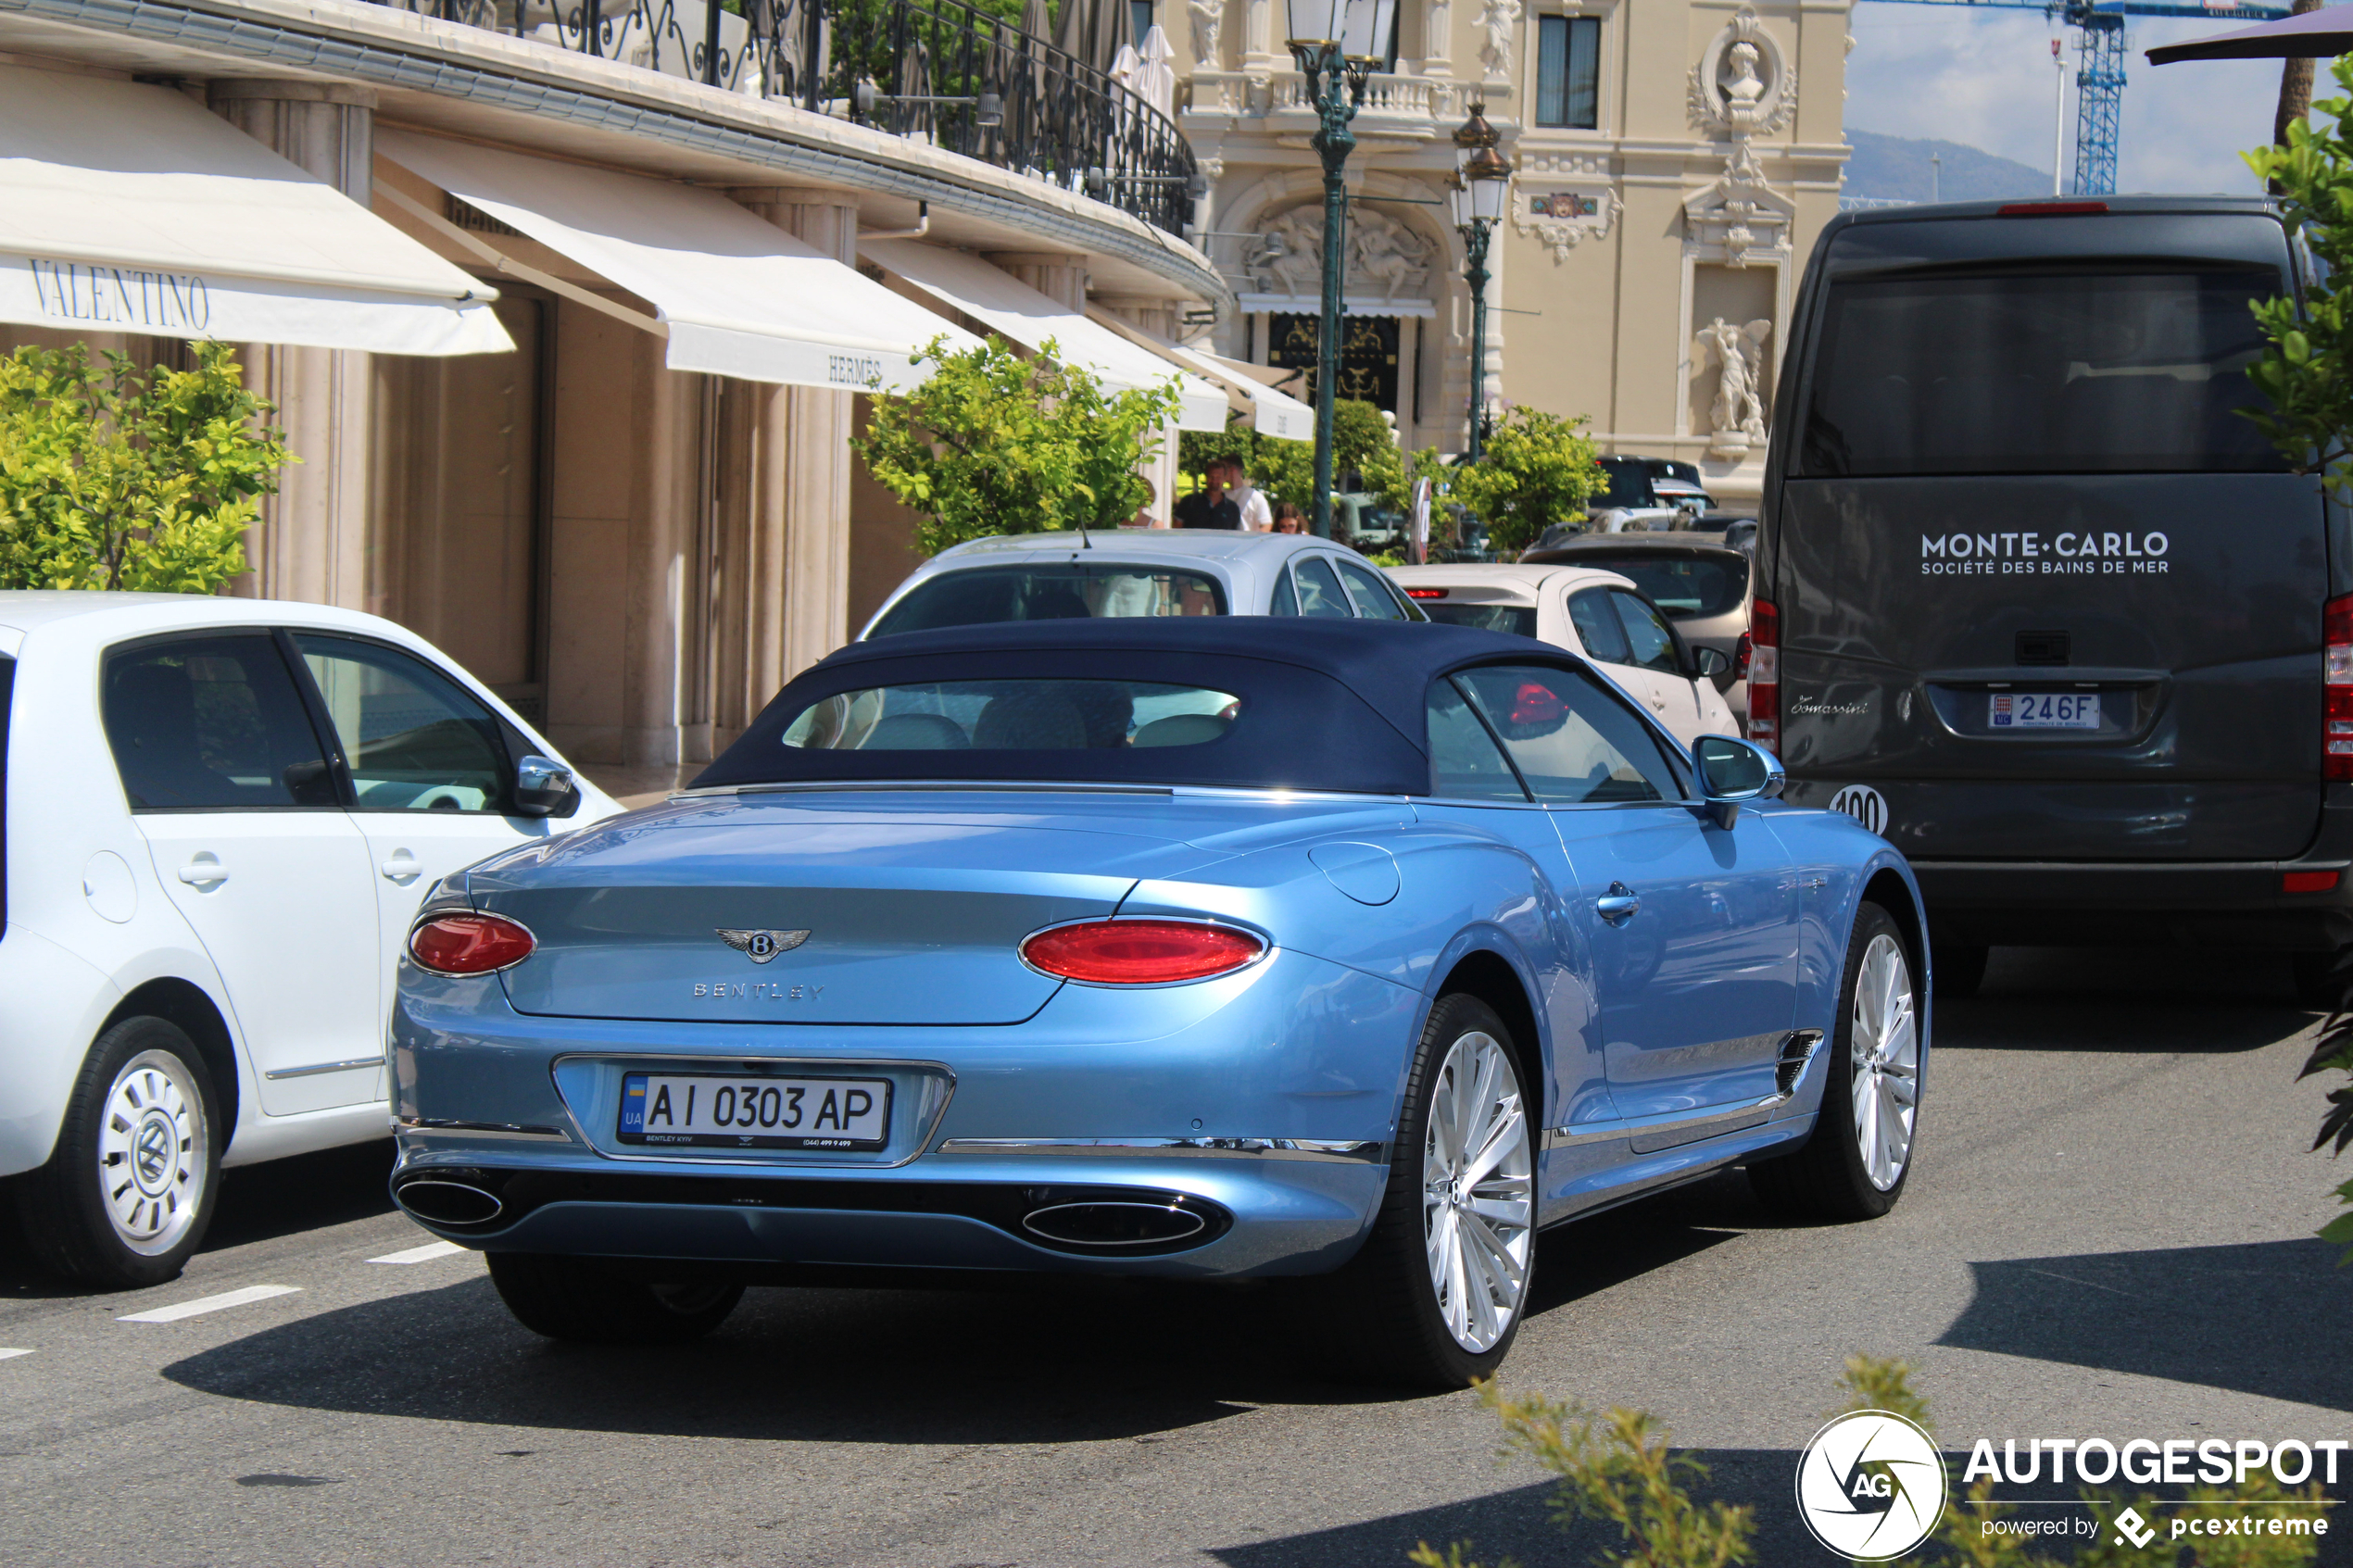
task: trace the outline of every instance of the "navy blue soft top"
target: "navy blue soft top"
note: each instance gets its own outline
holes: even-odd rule
[[[1464,667],[1502,662],[1581,664],[1564,650],[1517,636],[1443,624],[1267,617],[1169,617],[1060,620],[961,627],[875,639],[841,648],[789,683],[735,743],[694,780],[694,787],[777,783],[962,779],[1212,785],[1414,795],[1431,789],[1425,705],[1430,681]],[[805,708],[841,692],[907,684],[1039,678],[1151,682],[1213,688],[1241,698],[1241,716],[1223,738],[1200,745],[1048,750],[824,750],[786,746],[781,736]]]

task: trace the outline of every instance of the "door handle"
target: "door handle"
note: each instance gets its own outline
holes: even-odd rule
[[[409,850],[401,848],[396,850],[380,864],[380,872],[386,878],[397,883],[415,878],[422,873],[423,867]]]
[[[200,852],[176,872],[182,883],[199,889],[208,889],[227,880],[230,873],[211,852]]]
[[[1596,899],[1596,909],[1602,919],[1614,926],[1621,924],[1639,912],[1642,899],[1621,882],[1612,882],[1608,893]]]

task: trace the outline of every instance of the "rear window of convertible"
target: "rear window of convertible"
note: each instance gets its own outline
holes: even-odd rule
[[[1189,648],[970,649],[891,656],[892,641],[856,645],[856,653],[800,674],[696,782],[698,786],[966,780],[1288,788],[1403,795],[1427,792],[1429,765],[1421,746],[1418,694],[1392,714],[1331,674],[1288,661]]]
[[[783,730],[782,745],[794,749],[873,752],[992,750],[1038,752],[1199,746],[1221,740],[1240,719],[1242,700],[1227,692],[1186,685],[1116,680],[1003,679],[921,683],[861,688],[830,696],[801,709]]]

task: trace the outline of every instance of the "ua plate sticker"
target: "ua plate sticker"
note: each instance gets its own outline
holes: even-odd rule
[[[887,1142],[891,1085],[887,1079],[790,1078],[633,1073],[625,1074],[617,1136],[623,1143],[650,1146],[786,1149],[878,1149]]]

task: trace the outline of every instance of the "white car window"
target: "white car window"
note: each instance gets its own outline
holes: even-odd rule
[[[103,720],[127,797],[134,810],[339,808],[338,791],[295,683],[272,635],[258,631],[171,638],[113,651],[105,662]]]
[[[1324,618],[1353,618],[1353,612],[1328,561],[1321,556],[1305,556],[1293,562],[1293,572],[1299,595],[1301,612],[1303,616]]]
[[[1403,621],[1408,617],[1376,572],[1356,563],[1343,560],[1339,563],[1340,572],[1354,601],[1358,615],[1363,618]]]
[[[311,633],[296,633],[295,640],[321,695],[349,768],[359,810],[501,811],[506,804],[509,765],[500,731],[491,713],[450,680],[410,656],[380,645]]]

